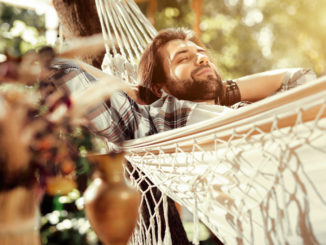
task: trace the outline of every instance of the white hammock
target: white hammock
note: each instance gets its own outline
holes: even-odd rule
[[[128,159],[148,176],[160,190],[187,208],[210,228],[212,232],[227,244],[318,244],[326,240],[325,229],[323,225],[326,221],[326,200],[323,196],[323,190],[326,186],[324,175],[326,168],[326,76],[317,81],[277,96],[262,101],[239,110],[221,118],[209,120],[205,122],[153,136],[128,142],[125,149],[130,152]]]
[[[134,167],[133,171],[138,171],[139,178],[131,180],[137,185],[145,181],[144,174],[165,194],[155,203],[156,207],[163,203],[165,208],[163,216],[167,225],[167,195],[191,211],[194,215],[195,233],[193,242],[198,245],[198,218],[203,222],[226,244],[319,244],[326,243],[326,229],[323,225],[326,220],[326,201],[323,195],[326,183],[323,171],[326,172],[326,121],[325,117],[326,77],[314,82],[259,102],[217,119],[213,119],[194,125],[132,141],[126,143],[125,150],[129,152],[128,159]],[[156,32],[139,10],[136,4],[130,0],[96,0],[104,37],[107,42],[107,52],[103,64],[103,70],[134,83],[137,60],[147,44]],[[160,231],[161,227],[155,227],[155,221],[160,226],[161,218],[157,209],[150,213],[150,225],[146,226],[143,218],[139,217],[138,226],[131,240],[132,244],[171,244],[168,224],[163,238],[159,232],[155,234],[155,229]],[[154,185],[148,181],[148,189],[141,192],[150,192]],[[141,203],[149,205],[144,195]],[[114,40],[117,47],[111,46]]]

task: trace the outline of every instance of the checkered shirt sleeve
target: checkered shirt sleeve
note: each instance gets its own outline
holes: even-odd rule
[[[94,128],[95,133],[103,136],[109,141],[115,143],[121,142],[127,140],[143,137],[161,132],[185,126],[194,107],[195,103],[187,101],[179,100],[169,94],[150,105],[139,105],[125,93],[121,91],[113,94],[109,100],[102,103],[88,112],[87,117],[91,122]],[[58,60],[53,66],[54,74],[51,78],[51,80],[57,88],[66,90],[70,93],[74,93],[86,88],[92,83],[96,82],[96,78],[92,76],[72,62],[65,60]]]

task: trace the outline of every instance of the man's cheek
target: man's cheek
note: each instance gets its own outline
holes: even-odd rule
[[[188,73],[186,68],[184,67],[179,67],[175,69],[174,70],[174,77],[181,80],[189,78],[187,76]]]

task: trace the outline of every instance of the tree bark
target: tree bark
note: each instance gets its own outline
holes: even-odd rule
[[[53,5],[56,10],[62,26],[65,39],[71,39],[79,37],[92,36],[90,35],[101,33],[101,28],[94,0],[85,0],[81,1],[77,0],[53,0]],[[100,69],[103,60],[104,52],[102,54],[82,57],[81,58],[83,61]]]

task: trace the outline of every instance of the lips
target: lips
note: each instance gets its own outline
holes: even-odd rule
[[[204,75],[210,75],[214,74],[213,70],[210,68],[203,68],[199,70],[196,74],[197,76]]]

